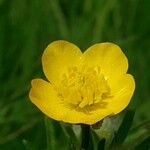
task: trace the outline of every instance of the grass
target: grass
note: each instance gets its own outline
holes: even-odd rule
[[[109,41],[119,44],[122,48],[127,56],[130,64],[129,72],[135,76],[136,82],[136,93],[130,106],[137,109],[133,124],[133,127],[138,125],[150,119],[149,112],[150,98],[149,94],[150,86],[150,71],[149,67],[150,59],[150,23],[149,14],[150,4],[149,0],[128,0],[124,1],[116,0],[72,0],[43,0],[33,1],[25,0],[21,1],[17,0],[0,0],[0,94],[1,92],[0,101],[0,149],[34,150],[46,149],[46,136],[43,115],[33,106],[29,100],[28,95],[31,79],[38,77],[44,77],[41,65],[41,55],[46,46],[52,41],[60,39],[65,39],[78,45],[83,51],[91,45],[97,42]]]

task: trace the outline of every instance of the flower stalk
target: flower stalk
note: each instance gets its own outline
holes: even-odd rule
[[[82,137],[81,150],[88,150],[90,138],[90,125],[81,124],[83,125],[81,125]]]

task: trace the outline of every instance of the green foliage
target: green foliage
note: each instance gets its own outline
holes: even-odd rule
[[[79,127],[80,129],[80,125],[76,126],[77,130],[75,130],[74,131],[73,126],[66,124],[61,124],[60,122],[52,120],[52,119],[46,117],[45,120],[46,127],[47,141],[47,150],[54,150],[62,148],[60,149],[65,150],[80,150],[81,140],[81,133]]]
[[[127,111],[124,117],[123,116],[123,120],[118,130],[114,135],[114,137],[112,143],[111,142],[111,147],[119,147],[124,141],[127,136],[129,130],[132,124],[135,112],[136,111]]]
[[[106,140],[105,139],[101,139],[98,144],[98,146],[97,150],[104,150],[105,148],[105,142]]]
[[[61,145],[61,149],[64,150],[69,149],[70,147],[69,139],[65,133],[65,132],[62,127],[60,123],[56,121],[46,118],[45,121],[46,127],[47,131],[46,129],[47,139],[47,150],[55,150],[60,148],[60,144]]]
[[[64,39],[77,44],[83,51],[88,47],[94,43],[108,41],[116,43],[120,45],[129,59],[130,66],[129,71],[135,76],[136,84],[136,92],[128,109],[136,109],[135,116],[131,127],[132,111],[126,116],[125,112],[118,115],[112,118],[106,118],[103,122],[101,128],[96,129],[92,129],[90,138],[92,142],[91,146],[93,150],[103,146],[107,149],[115,137],[120,144],[119,147],[129,149],[137,149],[149,147],[150,126],[149,121],[150,120],[149,111],[150,69],[149,70],[150,56],[150,21],[149,16],[150,4],[149,0],[82,0],[32,0],[0,0],[0,95],[0,149],[11,150],[9,149],[21,150],[42,150],[47,149],[45,125],[43,118],[43,114],[29,101],[28,94],[30,87],[30,81],[34,78],[44,78],[41,65],[41,55],[46,46],[53,40]],[[71,146],[72,149],[79,149],[81,144],[80,127],[56,122],[51,120],[46,123],[50,126],[48,130],[50,139],[61,139],[65,146]],[[63,149],[61,144],[57,141],[52,141],[51,147],[57,146],[57,149]],[[61,135],[57,133],[60,131]]]

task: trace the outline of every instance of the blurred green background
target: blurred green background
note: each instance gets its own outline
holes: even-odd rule
[[[150,106],[150,66],[150,1],[148,0],[66,0],[0,0],[0,150],[8,150],[12,149],[17,150],[42,150],[46,149],[46,132],[43,114],[29,101],[28,93],[29,93],[31,79],[36,78],[44,78],[44,75],[42,71],[41,58],[43,51],[50,42],[61,39],[67,40],[76,44],[84,51],[86,49],[91,45],[98,42],[104,42],[106,41],[113,42],[119,45],[127,56],[129,61],[129,72],[134,75],[136,82],[136,91],[132,101],[129,107],[136,108],[136,112],[132,126],[132,128],[140,126],[150,121],[150,114],[149,110]],[[147,133],[150,129],[150,125],[145,126]]]

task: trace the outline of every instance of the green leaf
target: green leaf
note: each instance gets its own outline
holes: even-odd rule
[[[104,150],[105,149],[105,145],[106,139],[104,139],[104,138],[100,140],[98,144],[98,150]]]
[[[103,137],[106,141],[105,142],[105,148],[107,149],[111,143],[113,139],[115,131],[116,132],[117,132],[120,125],[122,121],[122,114],[118,114],[120,115],[117,115],[113,117],[108,117],[104,119],[102,123],[100,128],[98,129],[94,128],[93,130],[95,131],[99,138],[99,139],[103,139]]]
[[[138,145],[134,148],[137,150],[149,150],[150,148],[150,136],[144,140]]]
[[[45,120],[46,129],[47,139],[47,150],[59,150],[59,149],[64,150],[68,150],[72,149],[69,147],[71,146],[69,142],[69,139],[63,129],[60,123],[51,119],[46,117]]]
[[[139,146],[137,145],[141,145],[141,143],[150,136],[150,120],[145,122],[144,122],[141,124],[137,126],[130,130],[129,134],[127,138],[124,143],[124,147],[129,147],[134,148]]]
[[[100,139],[99,137],[93,129],[91,127],[90,133],[90,137],[89,150],[97,150],[98,146],[98,143]]]
[[[135,112],[134,110],[128,110],[125,115],[121,124],[116,134],[115,135],[111,144],[111,147],[117,147],[122,144],[127,136],[129,130],[132,124]]]
[[[80,125],[74,125],[66,124],[62,124],[62,127],[70,142],[70,148],[72,148],[72,150],[79,150],[80,149],[81,141],[81,129]]]

